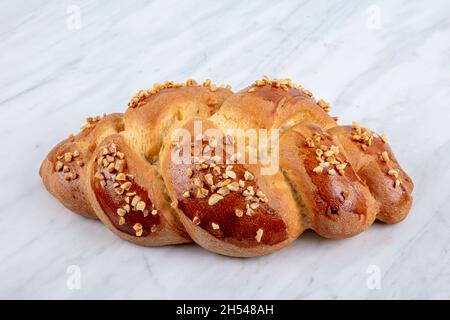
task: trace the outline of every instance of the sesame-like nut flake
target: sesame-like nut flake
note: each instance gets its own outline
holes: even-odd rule
[[[390,161],[389,155],[388,155],[387,151],[383,151],[381,154],[382,158],[383,161],[387,163]]]
[[[324,111],[329,112],[330,110],[330,104],[324,100],[322,99],[320,99],[317,103]]]
[[[73,154],[70,152],[66,152],[64,155],[64,161],[67,162],[71,162],[73,157]]]
[[[120,173],[121,172],[123,172],[125,164],[125,161],[123,160],[118,160],[115,162],[114,169],[116,170]]]
[[[118,216],[119,215],[121,217],[125,216],[127,212],[126,210],[122,208],[118,208],[116,212]]]
[[[125,181],[126,179],[126,175],[124,173],[121,173],[117,174],[117,175],[115,179],[117,181]]]
[[[256,238],[257,242],[260,242],[263,235],[263,229],[259,228],[256,233],[255,240]]]
[[[227,185],[227,188],[231,191],[238,191],[239,189],[239,183],[235,181]]]
[[[244,175],[244,179],[248,181],[252,181],[254,179],[254,175],[248,171],[245,171]]]
[[[212,222],[214,223],[211,223],[211,225],[214,231],[215,230],[219,230],[220,228],[220,226],[216,223]]]
[[[186,191],[181,195],[185,198],[189,198],[190,196],[190,192],[188,191]]]
[[[211,206],[215,205],[217,203],[224,198],[220,195],[216,193],[215,193],[211,195],[208,200],[208,204]]]
[[[63,169],[64,165],[61,161],[56,161],[55,166],[55,171],[59,172],[60,171]]]
[[[318,166],[314,168],[313,171],[315,173],[319,174],[323,172],[323,168],[324,167]]]
[[[137,205],[141,200],[140,196],[136,195],[135,195],[132,200],[131,203],[132,207],[136,207]]]
[[[397,169],[391,169],[388,171],[388,175],[392,176],[396,178],[398,178],[398,173],[399,173]]]
[[[235,209],[235,215],[238,217],[242,217],[243,215],[243,210],[239,209]]]
[[[143,212],[146,206],[146,203],[143,201],[139,201],[136,205],[136,209],[137,211],[141,211]]]

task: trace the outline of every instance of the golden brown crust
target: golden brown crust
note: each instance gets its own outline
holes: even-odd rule
[[[405,218],[411,208],[413,183],[401,168],[384,138],[359,125],[337,126],[335,118],[328,115],[330,105],[323,100],[316,101],[310,92],[285,79],[273,80],[264,77],[234,95],[228,88],[215,86],[208,80],[201,85],[190,79],[184,84],[166,82],[140,92],[132,98],[124,115],[118,114],[91,119],[79,134],[63,141],[52,150],[41,165],[40,173],[46,188],[68,208],[75,212],[93,218],[98,217],[113,233],[131,242],[146,246],[156,246],[194,241],[209,251],[236,257],[249,257],[267,254],[287,246],[309,227],[326,238],[344,238],[360,233],[371,225],[376,218],[387,223],[395,223]],[[280,132],[278,165],[272,162],[272,174],[264,175],[267,164],[260,160],[249,163],[251,151],[278,156],[273,146],[252,145],[247,135],[248,129],[265,129],[268,134]],[[226,163],[220,161],[228,156],[209,135],[197,137],[194,124],[200,120],[203,133],[215,128],[221,135],[218,139],[237,152],[239,141],[245,141],[242,155],[248,162],[239,162],[238,156]],[[172,134],[179,128],[188,130],[193,140],[172,143]],[[193,163],[176,163],[171,156],[181,152],[201,161]]]
[[[62,141],[51,150],[41,165],[39,173],[47,190],[57,198],[66,207],[70,210],[83,216],[96,219],[97,218],[88,199],[84,181],[87,179],[86,164],[88,162],[97,143],[110,134],[123,130],[122,114],[112,114],[107,116],[87,119],[87,124],[83,126],[81,132]]]
[[[213,146],[213,141],[204,135],[197,139],[193,131],[193,121],[201,121],[204,131],[215,127],[212,122],[200,118],[188,123],[183,127],[189,130],[193,139],[192,143],[198,144],[203,151],[207,148],[214,150],[210,155],[205,156],[197,164],[176,164],[171,157],[173,152],[181,152],[185,150],[191,150],[191,141],[185,141],[184,145],[171,146],[169,140],[164,147],[161,156],[161,171],[170,196],[173,200],[180,218],[186,229],[193,239],[198,244],[211,251],[222,254],[241,257],[248,257],[258,255],[267,254],[286,246],[298,237],[303,230],[295,202],[288,186],[279,172],[269,176],[263,176],[260,172],[260,165],[249,165],[230,163],[215,159],[220,153],[222,159],[226,159],[226,154]],[[228,139],[223,132],[222,140]],[[197,156],[193,151],[192,156]]]
[[[161,178],[156,169],[130,147],[123,135],[115,134],[108,137],[98,146],[88,166],[89,178],[88,182],[89,199],[99,219],[115,234],[131,242],[147,246],[158,246],[190,242],[190,238],[178,222],[174,213],[164,192],[165,189]]]
[[[212,92],[210,86],[189,86],[160,89],[157,93],[141,99],[137,107],[130,108],[125,112],[124,117],[127,137],[133,147],[141,153],[147,158],[151,160],[156,158],[159,152],[164,139],[168,136],[173,128],[176,128],[186,121],[196,116],[207,118],[213,114],[226,98],[233,93],[228,89],[215,87]]]
[[[367,185],[373,196],[380,203],[380,208],[377,218],[386,223],[396,223],[404,219],[410,210],[412,203],[412,198],[413,184],[410,178],[400,166],[392,151],[384,137],[372,132],[368,133],[371,137],[365,141],[360,139],[361,134],[356,131],[361,131],[360,127],[356,124],[353,126],[340,126],[330,129],[329,133],[335,136],[339,142],[348,158],[353,165],[356,172]],[[365,127],[366,132],[370,132]]]
[[[218,111],[212,118],[222,127],[230,127],[237,126],[241,129],[256,128],[278,128],[283,132],[295,124],[305,120],[309,120],[326,129],[336,125],[335,120],[330,116],[324,110],[315,100],[310,92],[298,86],[287,85],[284,87],[280,87],[279,82],[266,82],[259,82],[233,95],[226,100]]]
[[[308,123],[300,123],[292,128],[283,135],[280,142],[281,147],[280,154],[281,167],[301,199],[301,203],[310,223],[310,227],[322,236],[329,238],[344,238],[360,233],[372,224],[377,212],[377,206],[368,189],[359,179],[344,154],[341,153],[333,138],[316,125]]]

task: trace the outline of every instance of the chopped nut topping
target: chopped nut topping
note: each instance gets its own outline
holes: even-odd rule
[[[209,186],[210,184],[210,186],[214,184],[213,175],[209,173],[204,176],[205,180],[206,181]]]
[[[189,198],[190,196],[190,192],[188,191],[186,191],[181,195],[185,198]]]
[[[229,170],[225,172],[226,176],[232,179],[236,179],[236,173],[234,171],[230,170]]]
[[[90,117],[86,118],[86,124],[81,127],[80,130],[83,131],[87,129],[89,129],[95,127],[96,123],[100,121],[102,118],[101,116],[98,116],[94,117]],[[103,117],[105,116],[104,114]],[[72,138],[73,140],[73,135]]]
[[[113,143],[111,143],[109,147],[109,152],[112,153],[116,153],[117,151],[117,144]]]
[[[214,231],[215,230],[219,230],[220,228],[221,227],[217,224],[213,222],[212,224],[211,222],[211,225]]]
[[[140,237],[143,233],[143,228],[142,224],[138,223],[135,223],[133,226],[134,231],[135,229],[136,235],[136,236]]]
[[[217,203],[224,198],[222,197],[224,196],[222,196],[218,194],[214,193],[215,194],[212,194],[208,200],[208,204],[211,206],[216,204]]]
[[[70,170],[70,168],[68,166],[64,165],[63,167],[63,171],[64,173],[68,173]]]
[[[138,203],[138,202],[142,201],[141,200],[140,196],[136,195],[135,195],[132,200],[131,203],[132,207],[136,207]]]
[[[224,196],[228,195],[230,192],[230,191],[227,187],[226,185],[226,187],[222,187],[217,190],[216,192],[221,195]]]
[[[338,155],[340,152],[339,147],[335,145],[333,145],[330,147],[330,151],[332,151],[334,155]]]
[[[385,135],[383,134],[382,133],[380,137],[383,143],[387,143],[387,139]]]
[[[191,168],[186,168],[186,173],[189,178],[193,175],[193,172]]]
[[[395,169],[390,169],[388,172],[389,175],[394,177],[397,178],[398,178],[399,170]]]
[[[130,189],[132,185],[133,184],[129,181],[126,182],[120,186],[121,188],[127,191],[130,190]]]
[[[256,90],[255,87],[251,87],[248,91],[250,93],[255,91]]]
[[[117,214],[122,217],[126,215],[127,211],[126,210],[122,208],[118,208],[117,210]]]
[[[125,161],[123,160],[118,160],[115,162],[114,169],[117,170],[119,172],[123,172],[124,167],[125,165]]]
[[[124,225],[126,221],[125,222],[125,218],[121,216],[119,219],[118,224],[120,225]]]
[[[305,141],[305,143],[308,147],[313,148],[315,147],[315,144],[313,140],[309,137],[307,137]]]
[[[397,188],[401,185],[401,182],[398,178],[397,180],[396,178],[394,187]]]
[[[238,182],[233,182],[229,184],[228,183],[227,188],[231,191],[237,191],[239,190],[239,186]]]
[[[334,169],[330,169],[329,171],[328,169],[328,174],[331,175],[336,175],[336,170]]]
[[[66,152],[64,155],[64,161],[67,162],[71,162],[72,160],[73,154],[70,152]]]
[[[55,166],[55,171],[59,171],[58,172],[62,170],[64,166],[64,164],[60,161],[56,161]]]
[[[318,174],[322,173],[323,172],[323,168],[322,166],[318,166],[314,168],[313,171],[314,172]]]
[[[243,210],[239,209],[235,209],[235,213],[237,217],[242,217],[243,215]]]
[[[330,163],[328,162],[322,162],[318,165],[323,168],[328,168],[330,165]]]
[[[126,175],[124,173],[121,173],[117,174],[117,175],[115,179],[118,181],[125,181],[126,179]]]
[[[347,164],[346,162],[342,163],[336,165],[336,169],[340,170],[344,170],[346,168]]]
[[[245,171],[244,175],[244,179],[248,181],[252,181],[254,179],[254,175],[248,171]]]
[[[193,182],[195,186],[200,188],[203,187],[203,183],[199,178],[195,178],[194,177]]]
[[[320,99],[317,103],[324,111],[329,112],[330,110],[330,104],[324,100],[322,99]]]
[[[146,206],[146,203],[143,201],[139,201],[136,205],[136,209],[137,211],[141,211],[143,212]]]
[[[381,153],[382,159],[384,162],[388,163],[390,160],[388,153],[385,151],[384,151]]]
[[[259,207],[259,203],[255,202],[254,202],[250,204],[250,208],[254,210],[255,210]]]
[[[256,238],[257,242],[260,242],[263,235],[263,229],[259,228],[256,233],[255,240]]]

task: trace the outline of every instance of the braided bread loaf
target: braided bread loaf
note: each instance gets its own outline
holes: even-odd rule
[[[412,204],[413,183],[399,165],[384,137],[356,124],[349,126],[338,126],[335,118],[328,115],[329,106],[323,99],[317,102],[310,92],[286,79],[272,80],[265,77],[237,93],[233,93],[229,87],[217,87],[208,80],[200,85],[190,79],[184,84],[168,82],[140,92],[130,101],[128,110],[123,114],[113,114],[89,119],[78,135],[69,137],[53,148],[41,165],[40,174],[47,189],[69,209],[87,217],[100,219],[112,232],[129,241],[146,246],[155,246],[195,242],[208,250],[229,256],[248,257],[267,254],[283,248],[293,241],[306,229],[312,229],[321,236],[329,238],[346,238],[362,232],[378,219],[386,223],[396,223],[405,218]],[[254,129],[280,137],[271,146],[261,134],[254,141],[247,134]],[[250,161],[255,154],[267,156]],[[267,158],[279,160],[274,166]]]

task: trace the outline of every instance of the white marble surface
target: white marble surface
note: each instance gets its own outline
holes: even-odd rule
[[[338,298],[450,298],[450,211],[446,201],[450,201],[450,2],[446,1],[262,1],[245,2],[239,1],[22,1],[0,2],[0,113],[1,117],[0,216],[0,298],[195,298]],[[118,239],[99,223],[71,214],[45,191],[38,176],[38,166],[47,152],[57,141],[78,129],[86,116],[124,110],[129,97],[139,89],[167,79],[182,80],[191,77],[229,83],[237,89],[263,75],[274,77],[290,77],[332,103],[332,113],[340,116],[342,124],[355,120],[387,134],[398,158],[415,182],[415,203],[409,217],[401,224],[389,226],[377,223],[368,231],[351,239],[339,241],[326,240],[308,232],[288,248],[267,257],[243,260],[217,256],[192,245],[149,249],[137,246]],[[67,286],[67,267],[78,265],[81,271],[81,289],[72,291]],[[366,284],[372,264],[381,270],[381,290],[370,290]],[[80,29],[67,28],[70,4],[81,9]]]

